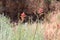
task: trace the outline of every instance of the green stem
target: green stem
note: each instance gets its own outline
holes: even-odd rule
[[[38,23],[37,23],[34,35],[33,40],[35,39],[36,32],[38,28]]]

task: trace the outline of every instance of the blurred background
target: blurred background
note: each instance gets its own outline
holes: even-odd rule
[[[60,0],[0,0],[0,40],[60,40]]]

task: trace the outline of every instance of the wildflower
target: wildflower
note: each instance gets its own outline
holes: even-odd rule
[[[21,17],[26,17],[26,14],[23,12],[21,15]]]
[[[26,14],[23,12],[20,17],[21,17],[22,22],[25,20]]]

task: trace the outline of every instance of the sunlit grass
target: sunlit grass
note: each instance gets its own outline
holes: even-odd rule
[[[43,34],[42,34],[43,32],[42,32],[43,30],[40,27],[39,29],[35,29],[38,28],[38,24],[36,25],[36,23],[33,24],[21,24],[21,23],[18,23],[18,25],[14,27],[12,27],[14,24],[11,24],[9,19],[7,18],[2,14],[2,15],[0,15],[0,40],[43,40]],[[41,29],[41,30],[40,30]],[[40,31],[39,30],[40,30]],[[42,30],[42,31],[41,30]],[[40,33],[41,32],[41,33]]]
[[[53,15],[53,13],[48,14],[49,16],[47,17],[49,20],[48,22],[46,18],[43,22],[40,22],[40,23],[39,22],[37,23],[36,22],[32,24],[26,23],[25,24],[22,24],[20,22],[18,22],[18,25],[14,26],[14,24],[10,23],[10,19],[5,17],[3,14],[2,15],[0,15],[0,40],[60,40],[59,36],[60,37],[59,33],[60,34],[60,15],[59,14],[60,14],[60,12],[57,12],[58,13]],[[13,27],[14,26],[14,27]]]
[[[1,15],[0,16],[0,40],[12,40],[13,32],[11,28],[11,25],[9,21],[6,17],[5,18],[3,14]]]

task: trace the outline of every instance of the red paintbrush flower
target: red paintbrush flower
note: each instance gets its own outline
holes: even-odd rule
[[[21,15],[21,17],[26,17],[26,14],[23,12]]]

